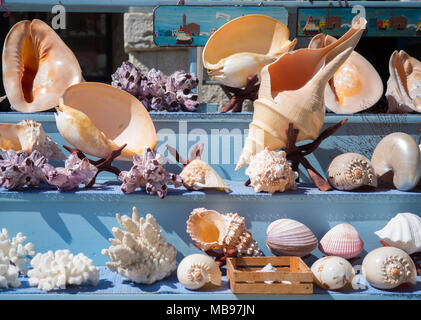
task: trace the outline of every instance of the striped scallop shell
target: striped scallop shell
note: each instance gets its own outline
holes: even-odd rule
[[[312,231],[305,225],[297,221],[290,219],[278,219],[270,224],[267,228],[267,233],[266,244],[273,254],[278,256],[283,255],[304,256],[308,254],[317,247],[318,240]]]
[[[338,224],[327,232],[324,236],[320,241],[319,246],[319,250],[325,254],[329,256],[336,256],[341,257],[345,259],[350,259],[357,256],[363,250],[364,244],[357,231],[352,225],[348,224]]]

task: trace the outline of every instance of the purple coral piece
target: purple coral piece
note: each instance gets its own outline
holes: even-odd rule
[[[122,64],[111,77],[113,86],[123,90],[135,96],[139,96],[139,84],[145,77],[139,69],[131,63],[127,61]]]
[[[147,76],[146,76],[149,82],[153,83],[160,86],[160,87],[164,87],[166,83],[165,75],[159,70],[155,70],[153,67],[147,74]]]
[[[195,111],[198,107],[199,105],[198,98],[197,94],[192,93],[189,89],[185,89],[177,92],[177,98],[183,109],[183,110],[190,111]]]
[[[169,76],[166,82],[166,87],[167,91],[169,91],[176,92],[181,90],[188,89],[191,91],[192,89],[196,88],[198,84],[198,80],[194,74],[187,73],[181,70],[182,71],[178,71],[174,72],[171,76]]]

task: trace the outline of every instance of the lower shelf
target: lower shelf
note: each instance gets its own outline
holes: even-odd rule
[[[332,291],[323,290],[314,285],[314,293],[311,295],[253,295],[246,294],[236,295],[231,292],[227,278],[223,276],[222,287],[196,291],[185,289],[177,280],[175,271],[170,277],[150,285],[142,285],[123,280],[121,276],[112,272],[107,268],[101,265],[100,270],[100,281],[96,287],[87,285],[77,286],[70,286],[66,289],[47,292],[42,291],[34,287],[29,287],[28,278],[20,277],[21,287],[13,289],[1,289],[0,294],[0,300],[41,299],[49,299],[53,300],[62,299],[68,300],[71,299],[78,300],[85,299],[106,300],[110,299],[165,300],[240,300],[244,299],[259,300],[281,299],[286,300],[290,299],[323,300],[336,299],[341,300],[400,299],[404,300],[409,299],[421,299],[421,276],[418,277],[418,281],[416,285],[405,284],[393,290],[379,290],[367,285],[366,289],[354,290]]]

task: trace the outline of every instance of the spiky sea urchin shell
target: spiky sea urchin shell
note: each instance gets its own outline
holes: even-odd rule
[[[298,173],[292,170],[291,166],[286,157],[286,153],[283,151],[275,152],[266,147],[266,148],[254,156],[253,156],[245,173],[250,177],[250,184],[254,189],[255,192],[266,192],[273,193],[277,191],[282,192],[289,190],[296,190],[296,180],[298,177]]]

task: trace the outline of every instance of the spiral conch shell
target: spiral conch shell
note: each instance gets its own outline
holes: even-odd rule
[[[389,68],[390,76],[387,83],[386,97],[388,101],[388,113],[396,113],[421,112],[421,62],[410,56],[403,50],[399,51],[395,50],[391,55],[389,63]]]
[[[245,222],[245,218],[240,216],[236,213],[231,213],[221,214],[214,210],[210,210],[203,208],[197,208],[192,211],[187,222],[187,232],[191,237],[200,247],[202,251],[213,250],[222,250],[225,252],[234,248],[237,252],[237,256],[258,256],[262,254],[258,247],[257,243],[252,237],[251,233],[246,230]]]
[[[25,20],[17,23],[10,30],[5,40],[2,57],[3,73],[3,82],[7,97],[13,108],[21,112],[36,112],[50,109],[58,105],[58,100],[68,86],[82,81],[81,69],[77,60],[73,53],[55,32],[43,21],[36,19],[32,21]]]
[[[13,150],[17,152],[24,151],[30,154],[35,150],[41,153],[45,157],[50,160],[62,160],[66,158],[58,146],[50,137],[46,135],[40,123],[30,120],[23,120],[17,124],[4,123],[0,123],[0,151],[4,153],[9,150]]]
[[[58,130],[67,141],[82,152],[100,158],[106,158],[110,152],[121,147],[122,145],[127,144],[117,159],[131,161],[134,155],[143,153],[146,147],[153,149],[156,145],[157,139],[155,127],[149,114],[140,101],[130,94],[106,84],[85,82],[69,87],[61,98],[55,117]]]
[[[379,75],[373,66],[361,55],[354,51],[345,62],[335,73],[325,88],[325,103],[327,108],[335,113],[342,114],[350,114],[362,111],[371,107],[380,99],[383,93],[383,84]],[[337,41],[334,37],[322,34],[318,34],[310,41],[309,48],[321,48]]]
[[[209,39],[204,48],[202,57],[204,66],[208,71],[210,78],[230,87],[241,88],[246,86],[247,82],[247,77],[251,76],[258,75],[262,67],[274,61],[282,54],[293,49],[297,41],[289,41],[289,30],[284,24],[270,17],[256,14],[243,16],[232,20],[228,22],[216,31]]]
[[[353,153],[346,153],[335,157],[329,166],[326,174],[329,182],[335,189],[342,190],[353,190],[365,186],[377,187],[377,176],[373,167],[369,159],[359,154]]]
[[[416,284],[417,280],[417,271],[414,263],[407,253],[399,248],[389,247],[380,247],[368,253],[362,263],[362,272],[367,281],[374,287],[381,289],[392,289],[404,283]]]
[[[202,254],[191,254],[193,255],[186,256],[180,263],[177,269],[177,277],[179,282],[184,286],[189,289],[196,290],[201,288],[208,283],[212,283],[212,284],[217,286],[221,286],[221,273],[220,269],[213,259],[209,256]]]
[[[365,18],[361,18],[353,24],[349,31],[337,41],[324,48],[318,49],[305,48],[284,54],[273,63],[264,67],[261,72],[261,83],[258,94],[258,99],[254,101],[254,109],[253,120],[249,126],[249,134],[236,167],[236,171],[249,163],[251,156],[261,151],[265,147],[275,150],[286,147],[287,139],[287,131],[289,123],[293,123],[294,127],[299,130],[297,141],[309,139],[315,140],[323,126],[325,113],[324,102],[324,93],[326,85],[329,80],[350,55],[364,31],[366,22]]]

